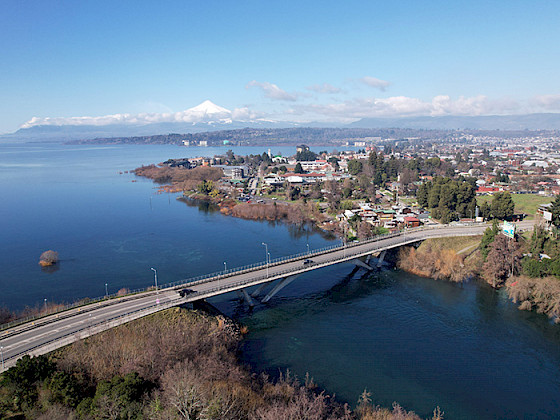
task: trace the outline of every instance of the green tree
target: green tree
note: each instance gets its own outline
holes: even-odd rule
[[[294,173],[299,174],[305,173],[302,167],[301,163],[298,162],[295,167],[294,169]]]
[[[2,375],[0,385],[8,389],[13,407],[17,410],[25,409],[33,406],[38,396],[37,385],[55,373],[56,365],[45,356],[31,357],[27,355],[17,361],[16,365],[6,371]]]
[[[315,161],[317,158],[317,154],[309,150],[304,150],[300,152],[297,152],[296,156],[296,160],[299,161]]]
[[[76,407],[81,398],[81,390],[80,385],[74,376],[62,371],[56,371],[46,383],[46,388],[51,391],[51,396],[50,398],[51,402],[55,402],[70,407]]]
[[[348,172],[352,175],[357,175],[362,172],[363,165],[362,164],[359,160],[353,159],[349,161],[348,162]]]
[[[506,192],[499,192],[494,194],[490,208],[492,217],[503,220],[511,219],[514,213],[514,203],[510,193]]]
[[[491,228],[487,228],[484,233],[480,243],[480,251],[486,261],[490,249],[489,248],[496,236],[500,231],[500,229],[497,220],[494,220]]]
[[[489,202],[484,201],[481,205],[479,211],[480,218],[481,217],[485,219],[489,219],[490,217],[491,212],[490,205],[487,203]]]
[[[339,163],[339,159],[336,157],[333,156],[329,158],[328,161],[333,167],[336,170],[338,170],[339,166],[338,161]]]
[[[207,195],[215,188],[214,185],[213,181],[209,180],[211,181],[203,181],[197,185],[197,190],[201,193]]]
[[[557,228],[560,228],[560,194],[558,194],[555,199],[552,203],[550,210],[552,214],[552,221],[553,225]]]
[[[136,372],[123,376],[116,376],[110,381],[103,381],[98,384],[95,395],[92,402],[92,408],[96,417],[101,418],[127,419],[134,418],[140,418],[141,412],[141,405],[140,400],[143,394],[150,389],[149,383],[145,382]]]
[[[416,196],[418,203],[420,207],[427,207],[428,205],[428,187],[426,183],[423,183],[418,187]]]

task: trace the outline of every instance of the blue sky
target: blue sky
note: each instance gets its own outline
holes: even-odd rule
[[[560,111],[560,24],[560,1],[277,1],[51,1],[1,0],[0,5],[0,132],[14,131],[35,116],[38,124],[56,118],[56,123],[65,123],[64,118],[149,113],[156,115],[184,111],[207,99],[240,115],[281,120],[313,121],[330,120],[347,121],[362,117],[424,115],[478,115]]]

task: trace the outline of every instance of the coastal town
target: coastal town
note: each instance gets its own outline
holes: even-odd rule
[[[161,169],[191,169],[199,167],[220,169],[224,175],[214,179],[210,190],[193,183],[183,193],[189,197],[210,196],[228,212],[236,204],[244,204],[245,208],[298,203],[306,206],[309,219],[323,229],[343,233],[348,240],[363,239],[376,234],[443,222],[448,223],[479,223],[496,217],[509,220],[520,220],[537,216],[550,225],[552,215],[547,208],[560,191],[560,153],[558,136],[533,133],[525,137],[516,137],[512,139],[461,133],[452,140],[429,141],[412,138],[396,140],[376,138],[344,142],[348,150],[314,152],[304,144],[297,145],[291,157],[271,152],[270,148],[261,155],[237,156],[231,148],[226,154],[210,157],[169,159],[160,165]],[[495,196],[509,200],[514,204],[503,214],[492,214],[492,202]],[[441,194],[436,187],[429,198],[427,188],[435,184],[449,184]]]

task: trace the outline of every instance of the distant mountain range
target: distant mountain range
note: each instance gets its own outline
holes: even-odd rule
[[[365,118],[350,124],[351,127],[370,128],[401,128],[459,130],[463,129],[476,130],[509,130],[513,131],[522,130],[556,130],[560,129],[560,113],[538,113],[534,114],[513,115],[471,116],[449,116],[429,117],[425,116],[419,117],[393,118]]]
[[[195,133],[246,128],[262,129],[271,128],[313,127],[344,128],[381,128],[439,130],[546,130],[560,130],[560,113],[549,113],[497,116],[460,116],[385,118],[364,118],[349,124],[322,122],[301,123],[272,121],[261,119],[252,119],[247,115],[218,106],[207,100],[199,105],[182,112],[165,114],[142,114],[138,115],[120,114],[101,117],[82,117],[62,119],[33,119],[15,132],[0,136],[0,142],[36,142],[40,141],[61,142],[102,138],[162,135],[172,133]]]

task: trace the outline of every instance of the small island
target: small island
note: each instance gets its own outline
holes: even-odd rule
[[[52,250],[49,250],[42,253],[39,260],[39,265],[44,268],[45,267],[50,267],[54,265],[58,262],[58,252],[56,252]]]

